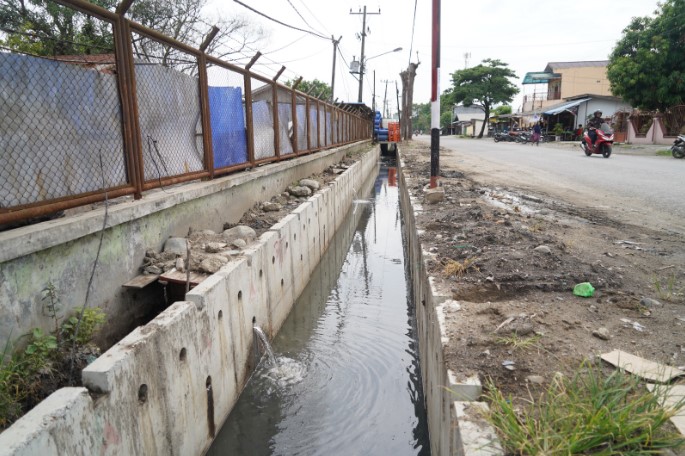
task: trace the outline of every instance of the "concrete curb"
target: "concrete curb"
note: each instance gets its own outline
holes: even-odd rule
[[[422,249],[416,217],[423,210],[422,203],[411,196],[408,189],[418,186],[417,178],[407,173],[402,161],[400,148],[398,152],[398,162],[400,186],[400,202],[406,229],[407,246],[416,312],[423,387],[427,410],[429,431],[431,443],[431,453],[435,455],[491,456],[504,455],[494,430],[482,417],[488,405],[478,401],[482,392],[482,385],[477,377],[470,377],[447,369],[444,356],[444,349],[450,342],[445,325],[445,314],[458,308],[460,304],[452,299],[452,292],[437,279],[428,274],[426,262],[435,255]]]

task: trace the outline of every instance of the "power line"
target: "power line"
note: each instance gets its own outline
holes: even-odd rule
[[[321,33],[309,24],[307,21],[300,13],[290,0],[286,0],[297,14],[310,29],[318,33]]]
[[[316,36],[316,37],[324,39],[328,41],[330,38],[311,31],[305,30],[285,23],[271,17],[245,4],[238,0],[233,1],[248,9],[270,20],[286,27]]]

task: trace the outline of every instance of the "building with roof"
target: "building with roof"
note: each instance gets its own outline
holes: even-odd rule
[[[526,73],[522,85],[532,87],[524,96],[521,112],[541,112],[550,107],[557,104],[562,100],[570,99],[585,94],[589,94],[601,96],[612,96],[607,75],[607,69],[608,61],[549,62],[543,71]]]

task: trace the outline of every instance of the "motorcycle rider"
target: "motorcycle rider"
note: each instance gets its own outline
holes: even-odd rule
[[[589,120],[587,124],[588,128],[588,134],[591,139],[592,144],[594,145],[596,141],[597,137],[596,129],[600,128],[604,122],[602,118],[602,111],[596,110],[593,115],[593,117]]]

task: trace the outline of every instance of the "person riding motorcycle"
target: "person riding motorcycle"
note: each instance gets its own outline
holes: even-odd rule
[[[587,124],[588,128],[588,135],[590,136],[592,144],[596,143],[597,136],[596,129],[599,129],[604,122],[602,118],[602,111],[596,110],[593,115],[593,117],[589,120]]]

